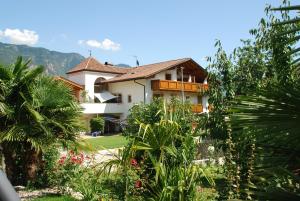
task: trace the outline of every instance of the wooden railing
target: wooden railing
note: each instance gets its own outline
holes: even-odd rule
[[[208,89],[208,85],[206,84],[196,83],[184,82],[167,80],[152,80],[151,82],[151,86],[153,91],[157,91],[161,90],[166,91],[181,91],[182,89],[187,92],[202,92],[207,90]]]
[[[203,110],[202,104],[193,104],[192,107],[192,112],[196,113],[200,113],[204,111]]]

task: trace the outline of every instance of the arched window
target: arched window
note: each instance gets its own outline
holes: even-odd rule
[[[100,93],[104,91],[107,91],[108,89],[108,84],[106,83],[101,83],[106,79],[102,77],[100,77],[96,79],[94,83],[94,93]]]

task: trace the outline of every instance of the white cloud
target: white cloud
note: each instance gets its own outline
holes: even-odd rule
[[[16,44],[20,44],[33,45],[37,43],[39,38],[39,36],[35,31],[24,29],[23,30],[17,29],[8,29],[8,28],[3,31],[0,30],[0,38],[2,37],[8,39],[11,43]]]
[[[85,40],[79,40],[78,43],[80,45],[86,45],[90,47],[103,49],[106,50],[110,50],[115,51],[120,50],[121,45],[106,38],[107,39],[105,39],[101,42],[102,41],[93,40],[89,40],[83,41]]]
[[[100,48],[102,48],[102,46],[101,42],[100,42],[96,40],[88,40],[84,43],[87,43],[85,44],[91,47]]]

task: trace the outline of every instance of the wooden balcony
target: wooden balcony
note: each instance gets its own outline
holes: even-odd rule
[[[208,85],[207,84],[195,83],[187,82],[183,82],[183,84],[179,81],[163,80],[152,80],[151,82],[151,86],[153,91],[181,91],[183,86],[183,90],[186,92],[202,92],[207,90],[208,89]]]
[[[192,107],[192,112],[196,113],[200,113],[204,111],[203,110],[202,104],[193,104]]]

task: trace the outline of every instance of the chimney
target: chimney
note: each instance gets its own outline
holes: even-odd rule
[[[114,65],[106,61],[104,64],[107,65],[112,66]]]

